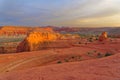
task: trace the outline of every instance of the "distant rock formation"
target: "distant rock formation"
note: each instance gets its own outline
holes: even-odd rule
[[[65,40],[78,39],[80,39],[80,36],[76,34],[64,34],[60,36],[60,39]]]
[[[108,35],[107,32],[103,32],[99,37],[99,41],[103,41],[107,39],[108,39]]]
[[[54,32],[52,28],[48,27],[43,28],[45,27],[39,27],[35,26],[34,28],[34,26],[30,27],[22,26],[3,26],[1,27],[0,28],[0,36],[12,36],[25,35],[29,34],[30,32],[34,32],[34,31],[38,32],[42,32],[46,30],[46,31],[53,32]]]
[[[42,29],[38,29],[32,32],[19,44],[17,48],[17,52],[29,51],[33,51],[38,50],[45,48],[48,44],[56,40],[57,40],[57,39],[59,36],[59,34],[54,32],[52,29],[48,28],[40,28]]]
[[[31,28],[27,27],[19,26],[4,26],[0,28],[0,35],[5,36],[9,36],[22,35],[26,35],[30,32]]]

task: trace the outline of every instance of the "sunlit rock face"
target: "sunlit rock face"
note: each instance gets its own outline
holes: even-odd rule
[[[52,42],[53,42],[58,39],[59,35],[59,34],[54,32],[52,29],[48,28],[43,29],[42,27],[42,29],[37,31],[38,30],[36,30],[32,32],[19,44],[17,48],[17,52],[30,51],[34,51],[39,50],[45,48],[46,48],[46,46]]]
[[[25,35],[30,32],[31,28],[20,26],[4,26],[0,28],[0,35],[4,36],[8,36],[21,35]]]
[[[108,39],[108,35],[107,32],[104,32],[100,35],[99,40],[99,41],[103,41],[107,39]]]

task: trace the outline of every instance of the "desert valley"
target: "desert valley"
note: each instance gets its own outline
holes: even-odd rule
[[[120,0],[0,0],[0,80],[120,80]]]
[[[0,80],[120,80],[120,29],[119,27],[101,28],[89,28],[67,27],[57,27],[51,26],[37,27],[15,26],[1,26],[0,29]]]

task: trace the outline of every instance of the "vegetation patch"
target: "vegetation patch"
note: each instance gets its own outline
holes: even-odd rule
[[[59,64],[63,62],[61,61],[56,62]]]
[[[105,54],[105,58],[106,57],[113,55],[112,53],[108,52],[106,52]]]
[[[103,56],[101,53],[97,53],[97,56],[98,58],[102,58]]]

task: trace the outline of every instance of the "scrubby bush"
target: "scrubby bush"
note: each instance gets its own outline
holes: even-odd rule
[[[98,51],[94,50],[95,53]]]
[[[91,38],[88,39],[89,42],[93,42],[93,39]]]
[[[98,38],[95,39],[98,40]]]
[[[65,59],[65,62],[69,62],[69,60]]]
[[[88,55],[92,54],[90,53],[92,52],[87,52]]]
[[[103,56],[101,55],[103,54],[99,53],[97,54],[98,58],[101,58]]]
[[[59,61],[57,63],[59,64],[63,62]]]
[[[105,55],[105,57],[110,56],[113,54],[109,52],[106,52]]]
[[[73,59],[76,57],[74,56],[70,57]]]
[[[78,44],[82,44],[80,41]]]

